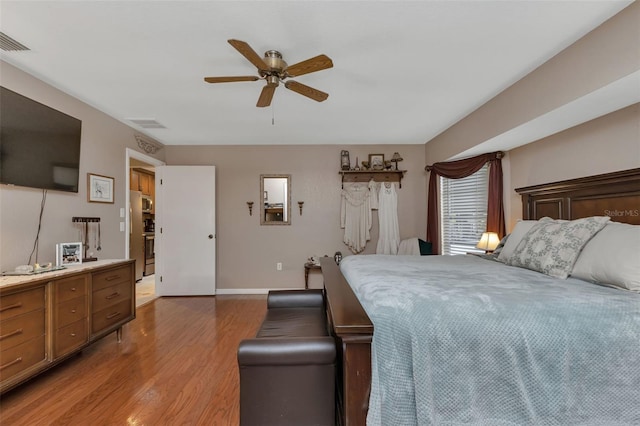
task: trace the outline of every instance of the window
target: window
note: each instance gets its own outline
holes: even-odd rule
[[[441,235],[442,254],[449,255],[471,252],[484,253],[475,247],[482,234],[486,229],[488,194],[488,163],[476,173],[465,178],[457,179],[449,179],[440,177]]]

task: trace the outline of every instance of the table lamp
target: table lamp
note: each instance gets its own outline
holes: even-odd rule
[[[395,163],[395,169],[397,172],[398,168],[398,162],[403,161],[403,159],[399,154],[398,152],[395,152],[392,157],[390,161]]]
[[[496,232],[484,232],[482,235],[480,240],[476,246],[476,248],[481,249],[486,251],[484,252],[493,252],[498,245],[500,241]]]

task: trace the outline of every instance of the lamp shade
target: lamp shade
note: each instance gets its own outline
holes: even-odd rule
[[[480,240],[476,246],[476,248],[481,249],[487,251],[493,251],[498,245],[500,241],[496,232],[484,232],[482,235]]]
[[[394,162],[403,161],[403,159],[399,154],[398,152],[395,152],[392,157],[390,161]]]

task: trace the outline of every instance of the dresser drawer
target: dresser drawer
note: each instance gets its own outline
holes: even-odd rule
[[[54,281],[55,303],[59,303],[68,300],[87,295],[88,281],[88,274],[78,276]]]
[[[21,344],[36,337],[44,335],[45,331],[45,311],[41,309],[8,319],[0,322],[0,350],[3,352],[13,347]]]
[[[80,320],[59,329],[55,331],[54,358],[59,357],[68,353],[82,345],[88,341],[88,327],[86,318]]]
[[[125,282],[120,284],[102,289],[93,293],[92,300],[92,312],[96,312],[104,309],[110,306],[112,306],[124,300],[130,300],[132,297],[132,287],[130,282]]]
[[[59,304],[54,308],[55,321],[54,328],[58,329],[79,320],[87,318],[88,307],[87,296],[82,296],[77,298],[66,301]]]
[[[45,286],[21,292],[11,294],[0,298],[0,320],[8,319],[34,310],[43,309],[45,304]]]
[[[132,303],[131,299],[126,299],[117,304],[96,312],[92,316],[92,333],[98,333],[132,316]]]
[[[107,271],[93,274],[92,281],[92,288],[94,292],[105,288],[119,284],[123,282],[131,283],[133,274],[132,272],[133,264],[129,264],[124,266]]]
[[[45,360],[45,337],[43,335],[23,343],[0,353],[0,381],[3,381],[40,362]]]

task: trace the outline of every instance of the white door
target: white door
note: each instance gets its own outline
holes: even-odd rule
[[[156,196],[157,200],[155,240],[156,264],[156,293],[161,296],[215,295],[216,254],[215,205],[215,166],[160,166],[155,168],[156,174]]]

